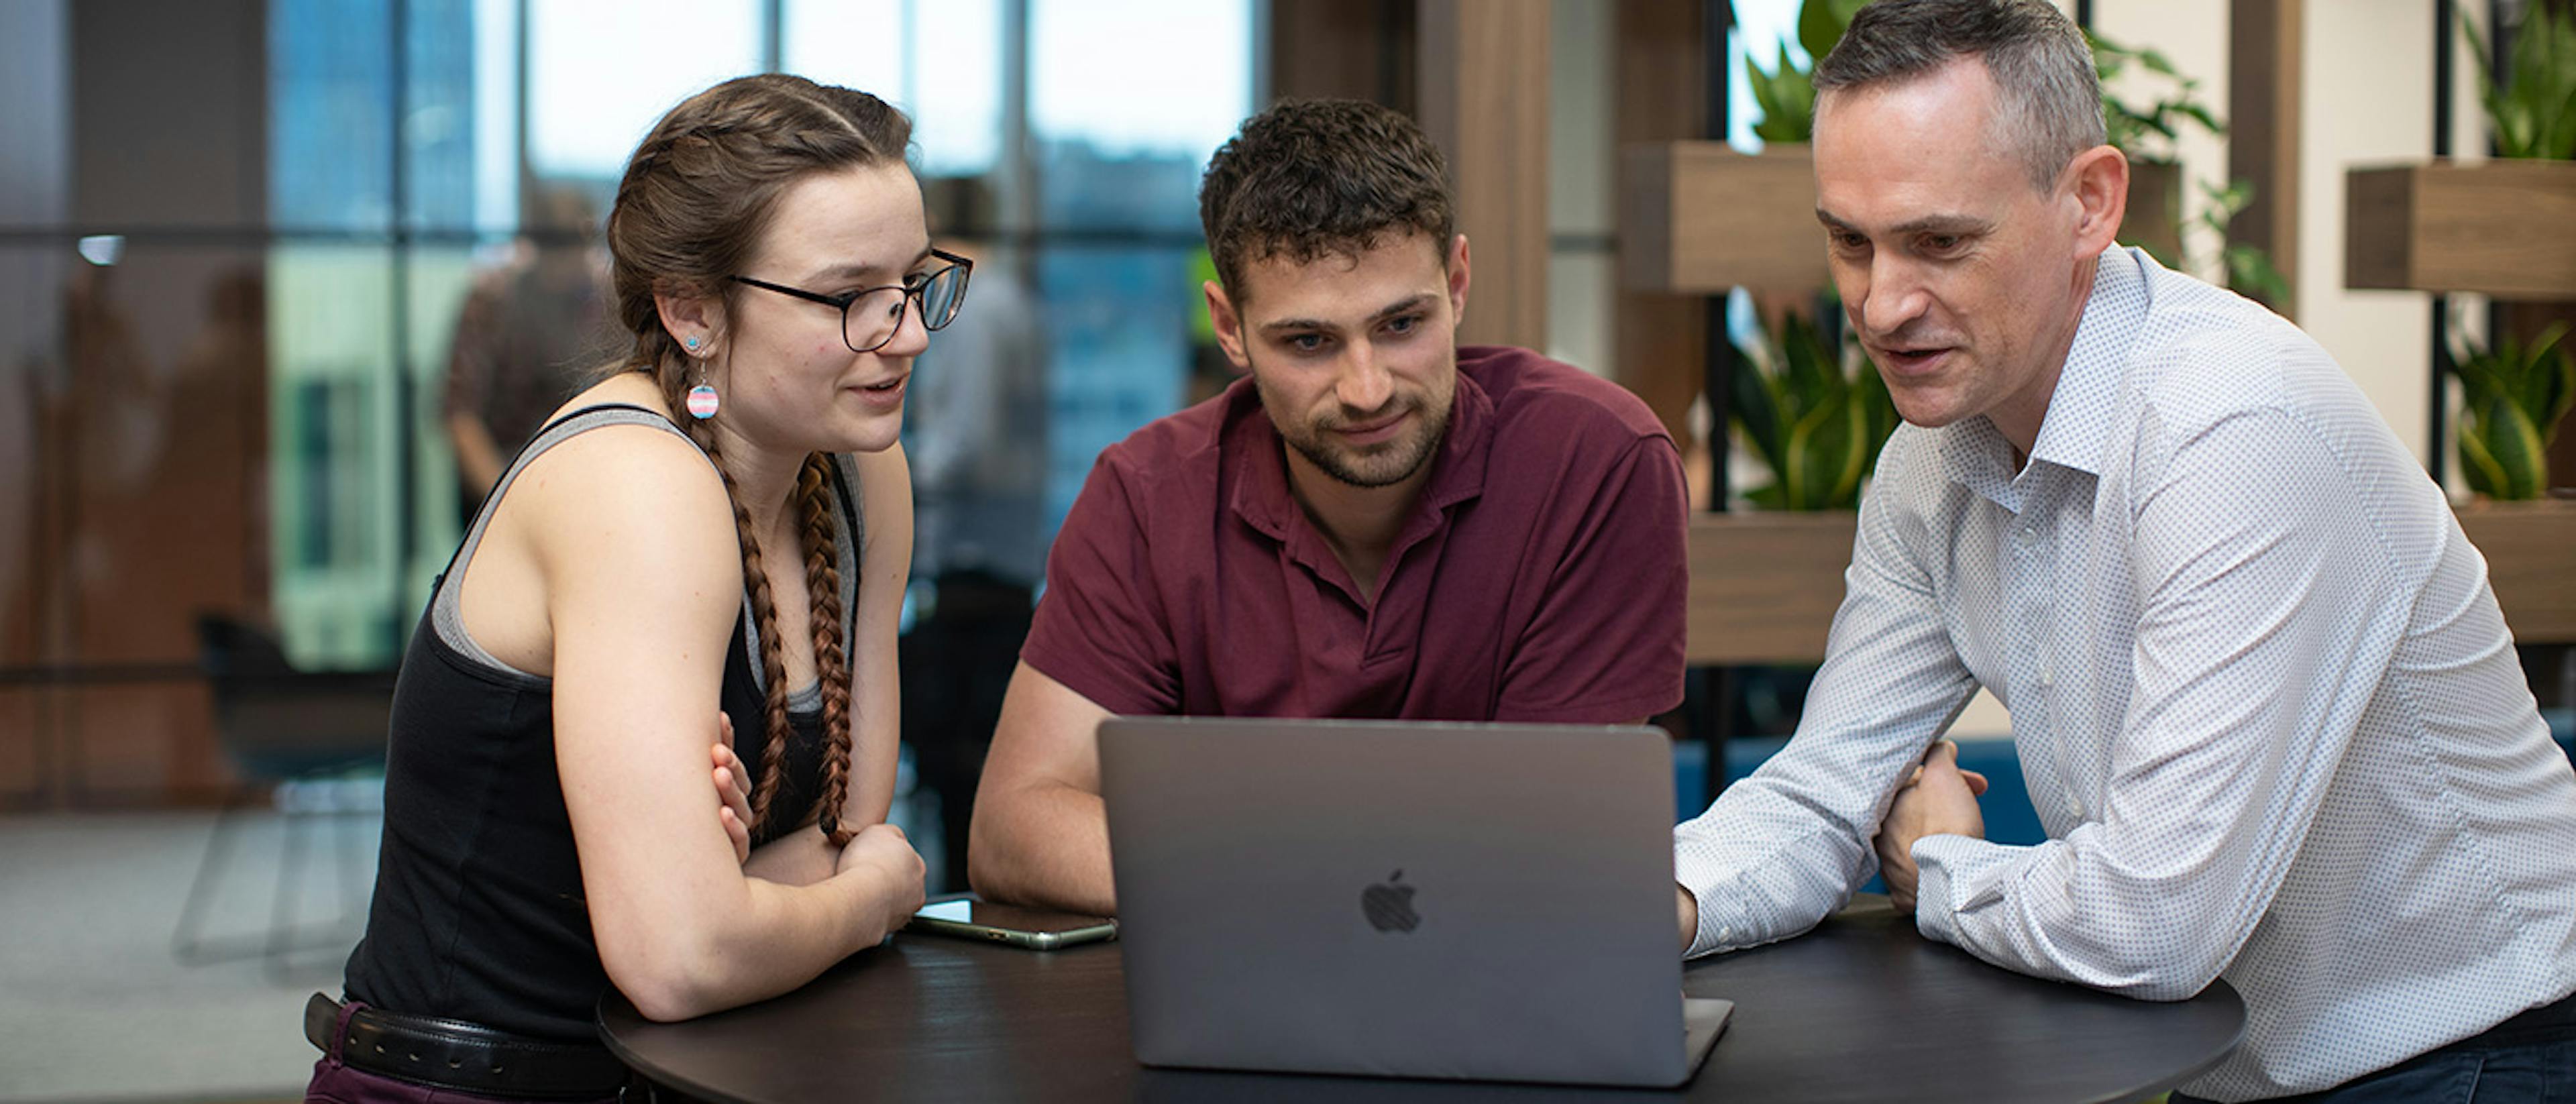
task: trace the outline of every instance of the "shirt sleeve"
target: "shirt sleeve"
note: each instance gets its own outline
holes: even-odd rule
[[[1930,573],[1902,543],[1884,483],[1864,499],[1843,599],[1830,628],[1826,660],[1811,686],[1805,711],[1790,743],[1751,776],[1729,786],[1705,813],[1675,829],[1676,877],[1698,903],[1699,927],[1688,954],[1694,956],[1772,942],[1805,932],[1844,903],[1878,868],[1872,842],[1898,783],[1971,698],[1976,686],[1949,638]]]
[[[1134,715],[1177,713],[1181,701],[1176,650],[1152,576],[1144,525],[1125,474],[1106,453],[1097,461],[1059,531],[1048,558],[1046,586],[1021,653],[1023,661],[1112,713]]]
[[[2000,966],[2149,999],[2184,999],[2200,991],[2228,965],[2268,911],[2404,632],[2407,612],[2390,556],[2371,531],[2358,490],[2311,428],[2279,410],[2236,413],[2179,441],[2146,443],[2129,505],[2137,615],[2131,692],[2097,819],[2037,847],[2005,847],[1958,836],[1926,837],[1913,850],[1921,872],[1917,921],[1922,932]]]
[[[1550,576],[1544,598],[1505,663],[1495,718],[1502,721],[1570,723],[1631,723],[1675,707],[1683,697],[1687,589],[1686,534],[1687,499],[1678,454],[1668,439],[1658,435],[1639,438],[1593,493],[1564,556]]]

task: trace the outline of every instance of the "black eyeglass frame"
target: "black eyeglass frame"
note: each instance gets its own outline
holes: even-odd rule
[[[926,331],[938,331],[953,321],[971,282],[973,260],[943,250],[931,249],[929,256],[947,262],[946,266],[894,285],[883,285],[828,295],[739,275],[726,277],[730,281],[788,296],[837,308],[841,313],[841,329],[845,345],[855,353],[871,353],[889,343],[900,330],[903,323],[902,311],[909,310],[915,301],[923,301],[923,320]],[[868,348],[859,348],[851,341],[848,326],[849,308],[863,297],[885,290],[903,291],[895,321],[884,337]],[[924,296],[930,283],[952,269],[958,270],[959,285],[952,305],[944,318],[930,318]]]

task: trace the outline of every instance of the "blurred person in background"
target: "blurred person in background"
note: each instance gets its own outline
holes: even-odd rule
[[[1043,576],[1046,553],[1042,529],[1049,449],[1047,357],[1037,302],[1021,282],[985,262],[984,246],[970,235],[993,224],[988,191],[977,178],[933,181],[925,188],[942,247],[979,265],[976,300],[923,356],[907,404],[907,448],[916,500],[914,621],[901,646],[905,742],[912,747],[921,783],[938,796],[941,864],[936,883],[948,889],[965,889],[967,840],[975,789],[1020,645],[1030,628],[1035,585]]]
[[[451,343],[444,403],[445,423],[458,468],[461,515],[468,519],[499,478],[511,455],[529,440],[551,411],[583,385],[585,374],[614,337],[607,327],[605,275],[596,244],[599,217],[591,200],[574,185],[555,184],[532,190],[523,218],[523,234],[507,263],[478,277],[461,308]]]
[[[904,161],[910,122],[875,96],[770,73],[726,82],[682,102],[659,122],[628,161],[608,226],[617,318],[632,349],[564,407],[503,473],[437,586],[406,654],[393,707],[380,867],[366,935],[347,963],[345,1003],[314,996],[306,1032],[324,1051],[308,1093],[315,1100],[613,1099],[627,1073],[596,1040],[593,1008],[612,985],[651,1019],[679,1020],[781,994],[885,937],[923,901],[923,864],[900,830],[886,824],[897,765],[896,635],[913,525],[900,428],[913,359],[955,312],[972,266],[931,249],[918,188]]]

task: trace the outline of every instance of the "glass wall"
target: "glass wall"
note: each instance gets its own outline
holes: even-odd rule
[[[880,93],[915,117],[913,157],[945,236],[978,238],[991,255],[976,283],[1020,282],[1045,350],[1046,533],[1051,533],[1098,448],[1180,405],[1201,352],[1195,183],[1207,156],[1253,104],[1253,0],[140,0],[116,6],[30,0],[0,7],[0,31],[38,57],[0,81],[17,116],[0,127],[13,153],[0,194],[0,300],[33,321],[0,342],[0,378],[21,401],[0,406],[0,803],[31,805],[158,799],[221,787],[228,775],[196,664],[199,613],[260,624],[305,669],[390,667],[479,490],[477,472],[518,444],[519,406],[548,406],[620,344],[600,323],[596,231],[626,156],[654,119],[684,95],[734,74],[781,69]],[[497,370],[450,370],[516,356]]]

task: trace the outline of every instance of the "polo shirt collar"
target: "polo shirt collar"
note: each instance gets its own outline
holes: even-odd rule
[[[1260,403],[1257,389],[1248,377],[1235,383],[1228,415],[1221,423],[1223,462],[1236,474],[1227,496],[1230,510],[1252,527],[1277,541],[1288,542],[1294,528],[1308,524],[1289,484],[1283,442]],[[1457,372],[1450,422],[1411,521],[1398,537],[1398,545],[1411,542],[1426,516],[1436,519],[1451,507],[1481,496],[1490,450],[1494,406],[1490,395],[1463,369]]]
[[[2117,246],[2101,254],[2092,288],[2031,453],[2031,460],[2099,476],[2129,356],[2144,326],[2150,297],[2145,266],[2153,264],[2142,252]],[[2010,442],[1982,415],[1940,431],[1940,453],[1947,478],[1989,498],[2005,501],[2004,489],[2014,478]]]

